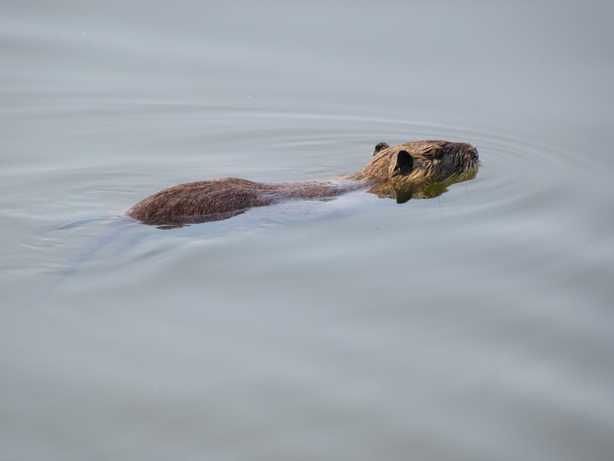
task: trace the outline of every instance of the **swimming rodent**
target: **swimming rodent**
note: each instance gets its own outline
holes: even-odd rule
[[[181,184],[165,189],[142,200],[127,211],[129,216],[144,223],[164,227],[176,227],[188,224],[226,219],[244,212],[253,207],[269,205],[287,200],[298,199],[310,200],[331,198],[353,190],[364,189],[381,197],[395,198],[400,204],[412,198],[430,198],[445,192],[448,185],[474,178],[479,167],[478,150],[470,144],[437,140],[409,141],[392,147],[383,142],[376,145],[370,161],[364,168],[354,174],[328,180],[279,183],[261,183],[238,178],[227,178]]]

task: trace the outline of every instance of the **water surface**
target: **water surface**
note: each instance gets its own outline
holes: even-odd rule
[[[610,460],[614,451],[614,344],[612,326],[614,248],[611,177],[613,49],[608,3],[504,2],[235,2],[226,6],[211,2],[86,4],[69,0],[51,3],[9,2],[0,7],[0,136],[1,307],[0,312],[0,442],[3,460],[331,459],[442,460]],[[327,202],[294,202],[250,211],[230,220],[163,231],[127,220],[122,212],[145,195],[179,182],[230,175],[265,181],[303,180],[353,172],[365,163],[377,141],[396,143],[419,138],[444,138],[476,144],[483,162],[478,177],[432,200],[412,200],[402,205],[358,191]]]

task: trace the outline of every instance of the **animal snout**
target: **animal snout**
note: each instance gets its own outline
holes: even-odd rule
[[[478,150],[475,147],[471,146],[469,150],[469,154],[471,159],[476,161],[479,160]]]

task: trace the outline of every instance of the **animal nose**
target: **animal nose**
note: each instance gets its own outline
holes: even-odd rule
[[[477,160],[479,159],[479,157],[477,149],[474,147],[473,146],[470,150],[470,154],[472,158],[472,159]]]

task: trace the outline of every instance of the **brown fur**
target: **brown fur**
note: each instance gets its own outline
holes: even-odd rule
[[[383,197],[395,198],[400,202],[406,201],[410,198],[429,198],[445,192],[448,185],[471,179],[476,176],[479,165],[477,149],[467,143],[457,143],[441,140],[426,140],[409,142],[386,148],[375,153],[371,161],[361,170],[349,178],[357,180],[367,180],[373,183],[369,191]],[[411,157],[411,168],[407,171],[403,171],[401,159]]]
[[[361,188],[366,188],[379,196],[396,198],[400,203],[412,197],[426,197],[438,195],[444,191],[447,185],[474,177],[478,169],[477,150],[468,144],[443,141],[414,141],[390,147],[382,142],[369,163],[357,173],[337,180],[268,184],[237,178],[228,178],[182,184],[165,189],[139,202],[128,211],[128,215],[147,224],[173,227],[185,224],[225,219],[244,212],[249,208],[268,205],[289,199],[323,199]]]

